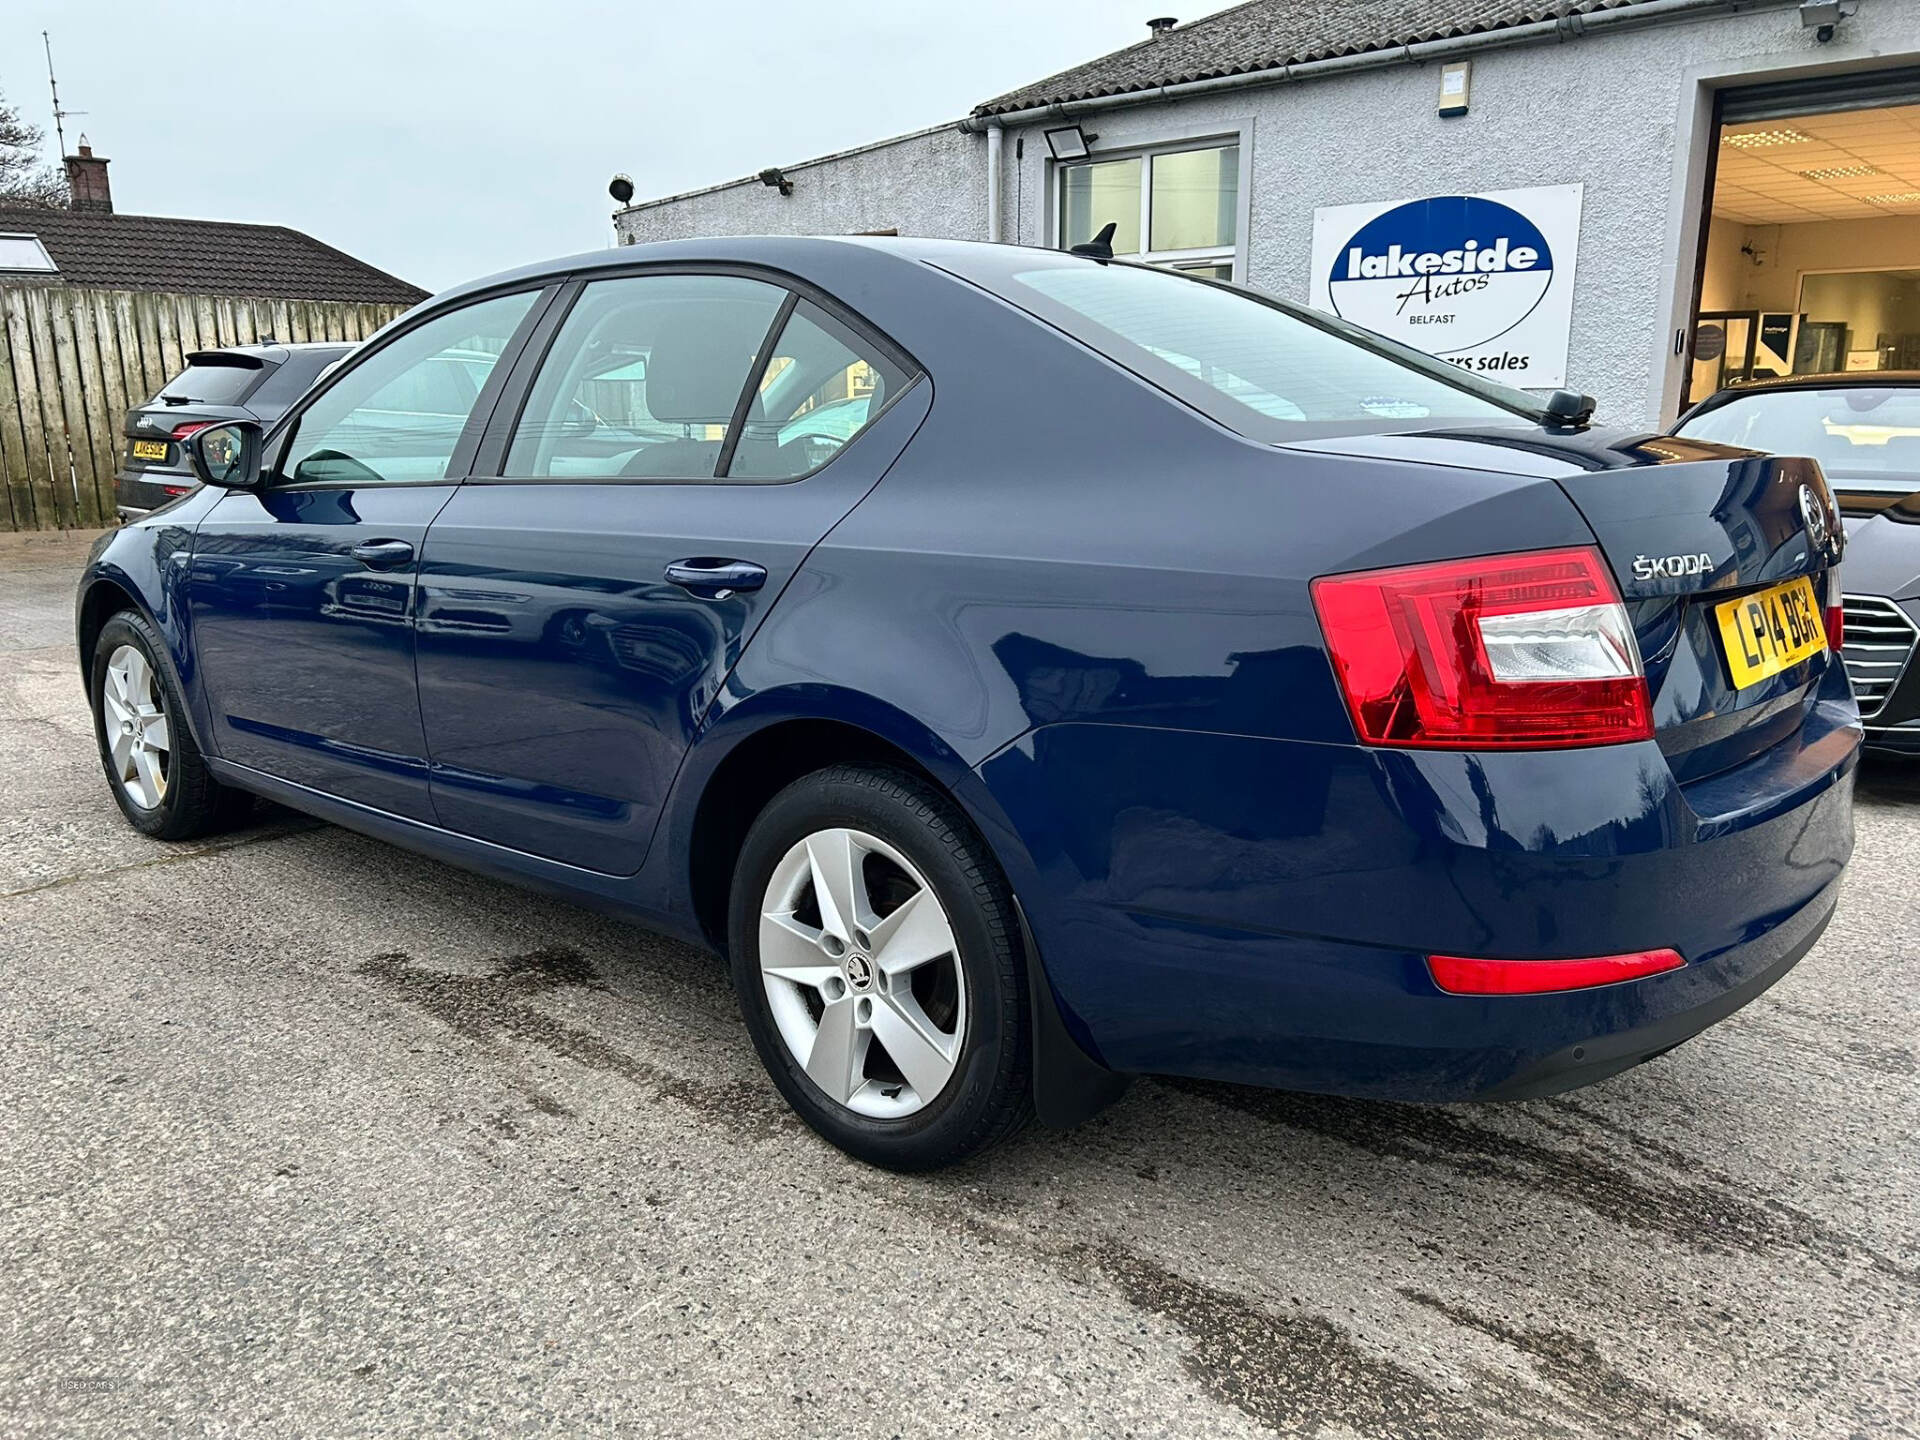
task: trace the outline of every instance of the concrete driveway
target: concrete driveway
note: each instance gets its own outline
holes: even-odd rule
[[[1920,1434],[1920,773],[1870,772],[1859,798],[1859,850],[1837,920],[1812,957],[1754,1006],[1667,1057],[1583,1093],[1505,1108],[1424,1109],[1152,1082],[1076,1133],[1035,1131],[957,1174],[903,1180],[850,1163],[792,1121],[757,1066],[718,963],[675,943],[279,812],[217,843],[170,848],[125,827],[101,779],[71,648],[69,606],[83,545],[12,540],[0,548],[0,1382],[0,1431],[10,1435],[483,1433],[860,1435],[1870,1436]]]

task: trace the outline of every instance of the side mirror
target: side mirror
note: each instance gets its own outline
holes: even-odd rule
[[[260,483],[262,427],[254,421],[229,421],[210,426],[195,433],[185,442],[192,468],[202,483],[224,489],[253,489]]]

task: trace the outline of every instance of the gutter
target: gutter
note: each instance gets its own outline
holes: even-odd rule
[[[1001,113],[972,115],[957,123],[961,132],[978,133],[1039,121],[1214,94],[1229,90],[1316,79],[1406,64],[1414,65],[1462,57],[1485,50],[1552,41],[1570,41],[1595,31],[1636,29],[1710,16],[1787,7],[1797,0],[1646,0],[1640,3],[1487,31],[1290,64],[1245,73],[1176,83],[1113,95],[1058,102]]]

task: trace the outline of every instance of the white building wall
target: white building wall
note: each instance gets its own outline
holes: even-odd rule
[[[1237,134],[1248,188],[1242,279],[1285,298],[1307,302],[1313,210],[1319,206],[1582,181],[1585,185],[1568,382],[1597,396],[1603,422],[1649,426],[1672,418],[1680,373],[1673,337],[1687,321],[1699,229],[1698,201],[1710,137],[1712,88],[1837,70],[1920,63],[1920,0],[1864,0],[1833,41],[1819,45],[1791,5],[1762,1],[1744,13],[1481,52],[1474,57],[1470,114],[1450,121],[1437,117],[1438,67],[1405,65],[1077,116],[1100,151]],[[836,233],[891,228],[910,234],[985,237],[985,138],[944,128],[788,171],[797,189],[789,200],[753,182],[651,203],[617,217],[623,236],[638,240],[705,233]],[[1002,197],[1004,239],[1034,245],[1053,244],[1052,167],[1038,125],[1006,133]]]
[[[795,188],[787,197],[753,177],[641,205],[615,216],[622,244],[688,237],[754,234],[854,234],[893,230],[905,235],[984,238],[986,231],[986,137],[960,132],[957,122],[811,161],[781,167]]]

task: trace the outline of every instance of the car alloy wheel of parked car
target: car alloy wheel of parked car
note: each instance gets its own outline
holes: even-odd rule
[[[168,719],[161,704],[154,672],[142,651],[132,644],[122,644],[107,659],[105,683],[101,699],[102,719],[114,777],[133,804],[144,810],[157,810],[165,799],[169,758]]]
[[[181,688],[156,628],[143,614],[130,610],[113,615],[101,628],[93,648],[88,679],[100,756],[114,799],[128,820],[138,829],[162,839],[187,839],[226,828],[251,809],[252,799],[246,792],[220,785],[208,771],[189,728],[174,719],[185,711]]]
[[[803,778],[774,798],[747,835],[734,881],[730,941],[736,987],[760,1056],[789,1102],[841,1147],[900,1168],[930,1168],[962,1157],[1019,1127],[1030,1116],[1026,1077],[1030,1044],[1012,903],[1004,879],[965,817],[911,774],[843,765]]]

